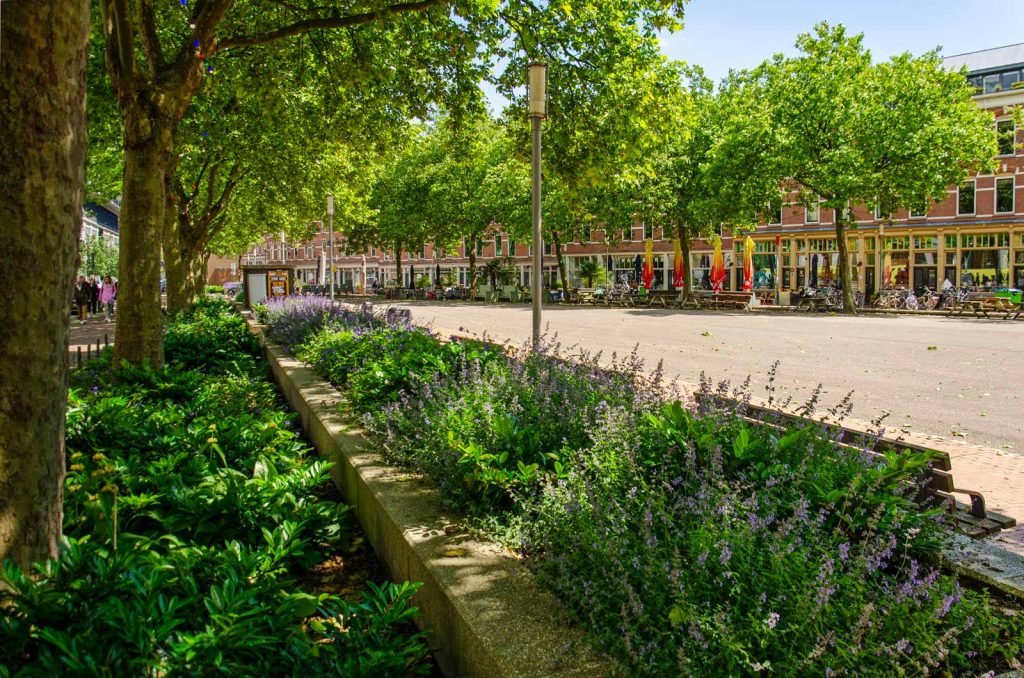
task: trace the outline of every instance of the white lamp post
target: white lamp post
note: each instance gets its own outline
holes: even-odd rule
[[[327,212],[329,220],[329,236],[330,258],[330,299],[333,304],[335,298],[335,250],[333,234],[334,198],[333,193],[327,193]]]
[[[534,61],[528,64],[528,91],[527,114],[531,121],[532,133],[532,219],[533,223],[532,290],[532,333],[534,351],[539,350],[541,331],[541,307],[543,288],[543,248],[541,202],[541,121],[547,117],[546,104],[546,63]]]

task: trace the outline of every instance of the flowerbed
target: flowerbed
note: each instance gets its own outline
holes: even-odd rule
[[[65,489],[64,546],[60,559],[42,564],[32,578],[8,561],[2,568],[0,592],[0,675],[104,675],[283,674],[377,676],[427,673],[427,647],[411,626],[413,584],[370,584],[361,600],[349,602],[336,595],[301,589],[307,570],[349,547],[349,508],[326,497],[328,464],[315,458],[295,432],[243,320],[225,302],[205,300],[177,317],[166,330],[167,367],[159,371],[134,368],[112,370],[107,355],[73,374],[67,423],[68,472]]]
[[[361,415],[391,461],[420,469],[437,482],[447,500],[507,539],[515,537],[528,563],[602,648],[619,659],[627,670],[646,675],[732,675],[775,672],[786,675],[962,674],[1013,667],[1024,649],[1024,614],[938,570],[937,555],[951,535],[942,515],[915,502],[929,455],[910,453],[880,457],[840,447],[818,426],[792,428],[748,423],[740,397],[734,409],[722,409],[724,390],[703,385],[695,411],[687,410],[632,356],[602,370],[596,356],[567,356],[551,345],[541,354],[510,354],[473,342],[445,342],[402,318],[381,316],[367,309],[309,324],[309,333],[285,333],[304,302],[298,301],[269,320],[268,331],[346,392],[351,412]]]

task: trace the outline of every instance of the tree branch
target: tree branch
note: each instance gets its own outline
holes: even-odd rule
[[[341,17],[325,17],[305,19],[267,32],[253,35],[228,37],[217,42],[214,51],[221,51],[241,47],[253,46],[272,42],[319,29],[333,29],[351,27],[370,23],[392,15],[425,11],[434,7],[448,5],[453,0],[419,0],[418,2],[398,3],[373,11]]]
[[[105,39],[105,51],[114,86],[120,93],[124,79],[134,73],[134,59],[128,11],[124,0],[101,0],[100,7]]]
[[[151,76],[156,77],[164,66],[164,59],[157,31],[153,9],[152,0],[139,0],[137,7],[138,13],[137,21],[140,27],[140,40],[149,68]]]

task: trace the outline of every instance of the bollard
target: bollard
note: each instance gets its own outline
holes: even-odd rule
[[[109,347],[109,335],[105,333],[104,336],[104,345],[105,347]]]
[[[87,343],[86,348],[86,360],[91,360],[92,356],[91,351],[92,351],[91,344]]]
[[[81,346],[77,346],[77,366],[80,368],[82,364],[82,350]]]
[[[97,357],[100,357],[102,350],[101,352],[101,347],[99,338],[97,338],[96,347],[96,353]]]

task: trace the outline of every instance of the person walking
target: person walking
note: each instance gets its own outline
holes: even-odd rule
[[[73,292],[73,299],[78,309],[80,324],[85,324],[88,318],[90,299],[90,287],[84,276],[80,276],[78,281],[75,285]]]
[[[89,300],[90,310],[93,314],[97,314],[99,311],[99,295],[100,289],[97,276],[91,276],[89,279],[89,288],[90,296]]]
[[[104,309],[106,322],[111,322],[114,312],[114,304],[116,297],[116,286],[109,275],[104,277],[99,300]]]

